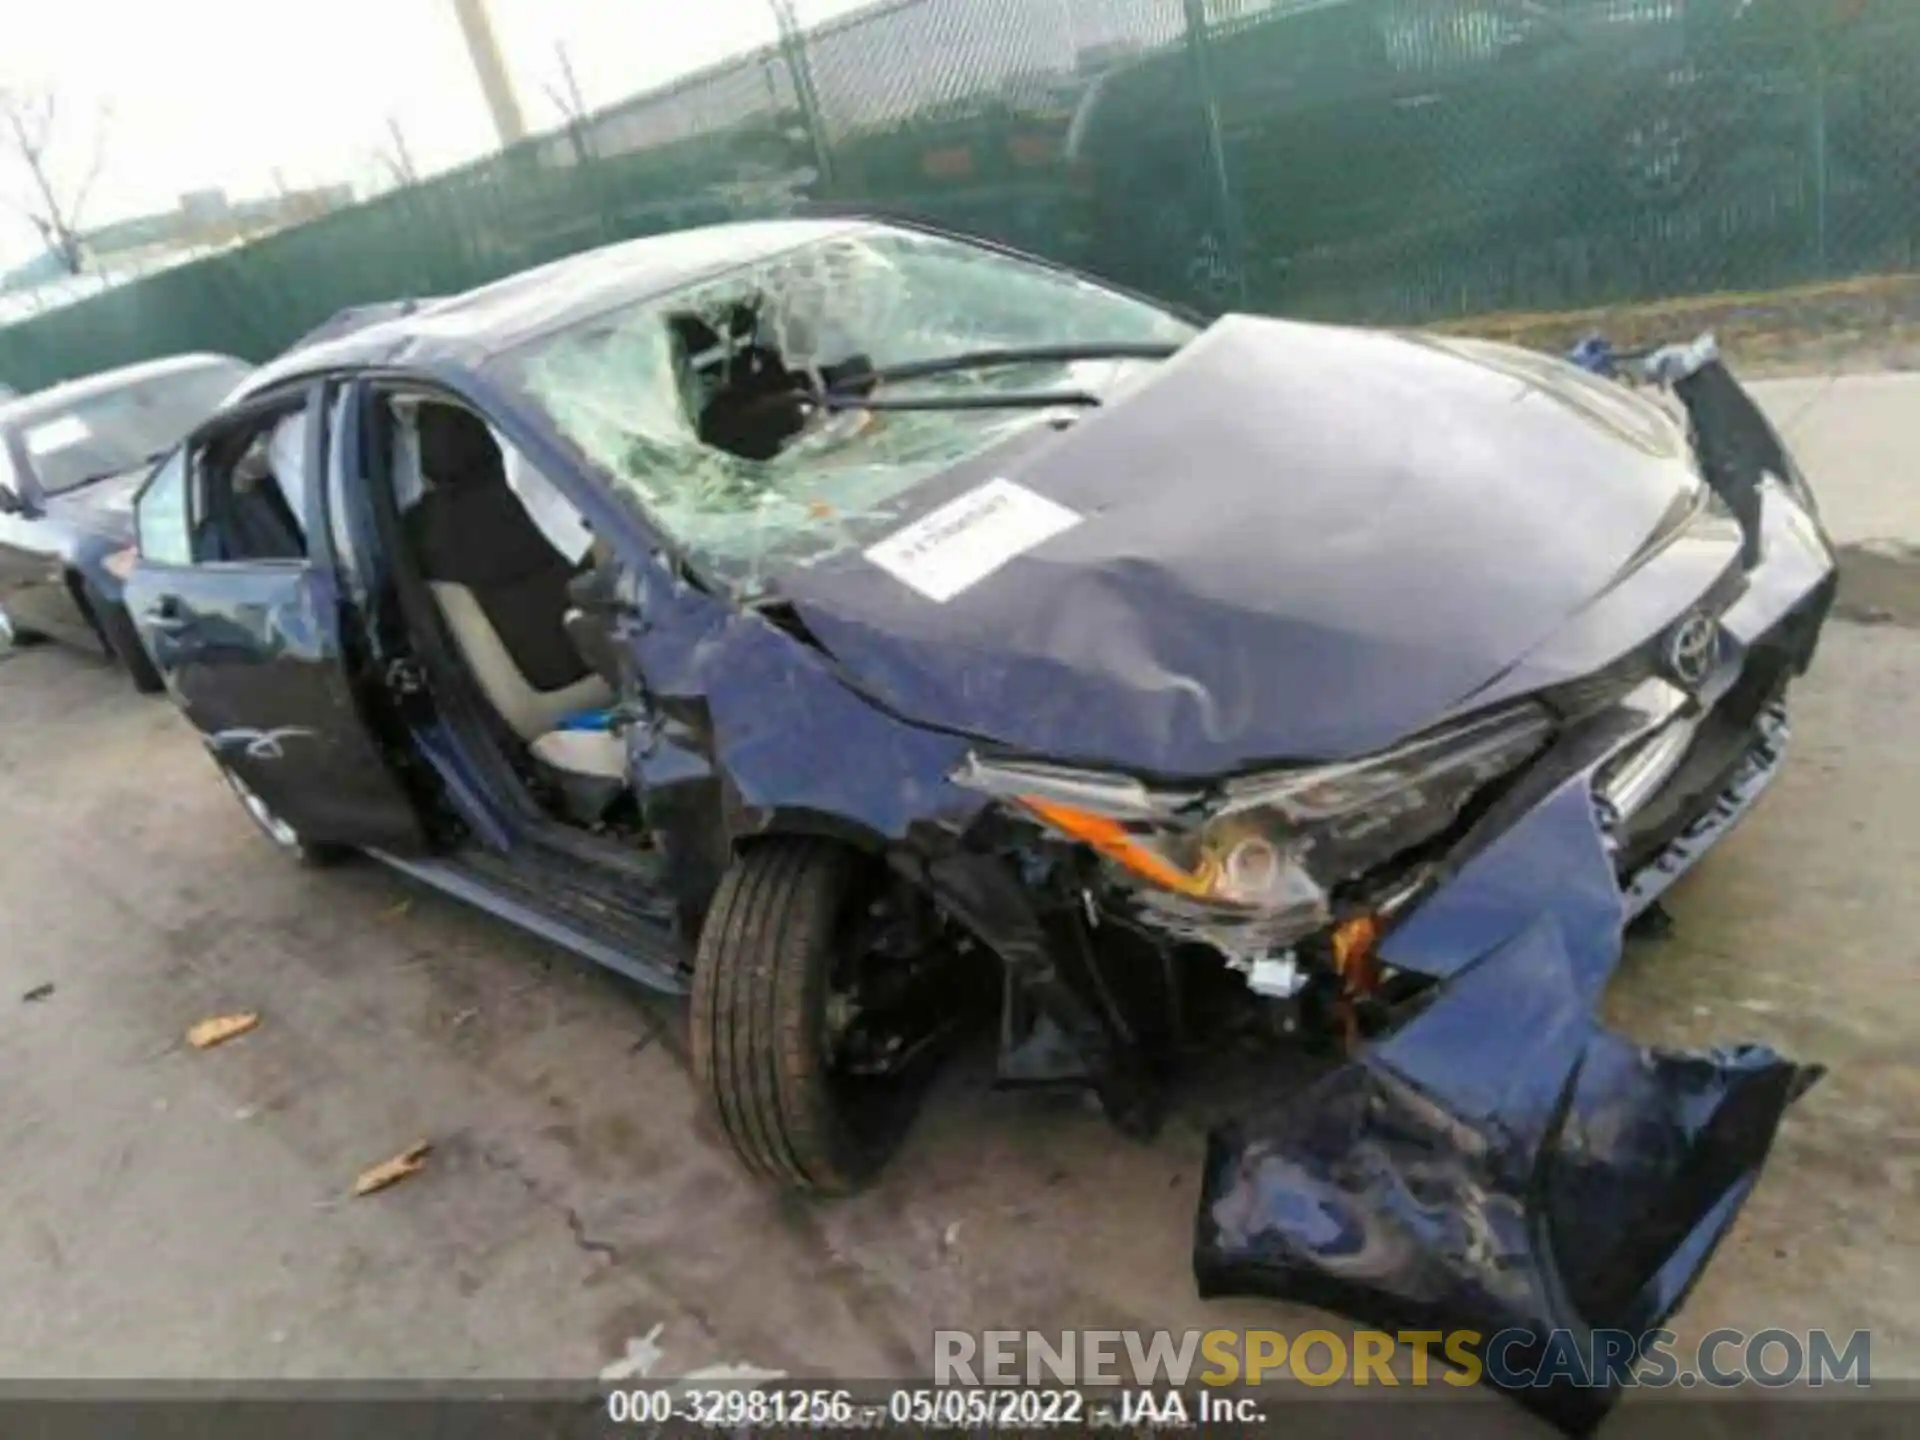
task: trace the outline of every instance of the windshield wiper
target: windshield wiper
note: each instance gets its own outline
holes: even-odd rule
[[[1183,345],[1171,342],[1091,342],[1078,344],[980,350],[877,369],[859,368],[839,379],[838,387],[823,391],[803,390],[798,398],[823,410],[914,411],[975,411],[1064,407],[1097,408],[1103,404],[1101,397],[1083,390],[967,394],[894,398],[876,397],[870,392],[886,385],[966,371],[1027,364],[1119,359],[1166,359],[1179,352]]]
[[[856,378],[863,382],[886,384],[963,371],[1025,364],[1116,359],[1167,359],[1184,347],[1180,342],[1088,342],[1076,344],[990,349],[969,352],[860,372]]]
[[[987,393],[895,399],[877,398],[847,391],[829,391],[804,396],[806,403],[829,411],[976,411],[1002,409],[1034,409],[1070,406],[1092,408],[1103,405],[1100,398],[1084,391]]]
[[[171,450],[160,450],[120,466],[84,476],[70,488],[78,488],[122,476],[155,464],[169,454]]]

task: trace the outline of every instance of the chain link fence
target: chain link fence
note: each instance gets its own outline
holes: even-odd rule
[[[1913,269],[1920,246],[1920,0],[891,0],[811,25],[807,0],[769,4],[764,44],[752,53],[598,112],[473,165],[0,330],[0,378],[18,388],[174,350],[217,349],[261,359],[345,305],[456,291],[590,246],[682,226],[835,207],[872,207],[990,236],[1207,309],[1248,308],[1317,317],[1405,323]]]

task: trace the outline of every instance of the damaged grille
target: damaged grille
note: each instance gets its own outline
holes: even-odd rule
[[[1747,747],[1705,807],[1698,811],[1645,862],[1627,867],[1623,890],[1627,902],[1625,912],[1629,921],[1649,907],[1746,812],[1778,772],[1790,734],[1784,703],[1776,702],[1761,715]]]
[[[1595,799],[1612,845],[1630,919],[1650,906],[1743,815],[1777,773],[1790,734],[1783,695],[1792,676],[1802,668],[1811,648],[1809,627],[1824,610],[1825,597],[1818,593],[1748,650],[1736,681],[1707,713],[1676,716],[1614,761],[1595,781]]]
[[[1622,758],[1597,786],[1601,802],[1612,804],[1618,855],[1623,872],[1631,873],[1652,860],[1723,793],[1755,744],[1764,714],[1778,705],[1790,671],[1784,654],[1775,649],[1756,649],[1735,684],[1706,715],[1677,717]]]

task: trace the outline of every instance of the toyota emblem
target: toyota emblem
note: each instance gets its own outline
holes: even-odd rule
[[[1678,624],[1671,633],[1666,644],[1666,662],[1674,678],[1688,689],[1697,689],[1713,672],[1719,660],[1720,642],[1719,627],[1712,618],[1702,612],[1694,612]]]

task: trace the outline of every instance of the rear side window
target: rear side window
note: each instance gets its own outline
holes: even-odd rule
[[[135,509],[137,542],[142,558],[157,564],[183,566],[192,563],[192,526],[188,501],[186,456],[184,448],[178,448],[159,466],[138,499]]]

